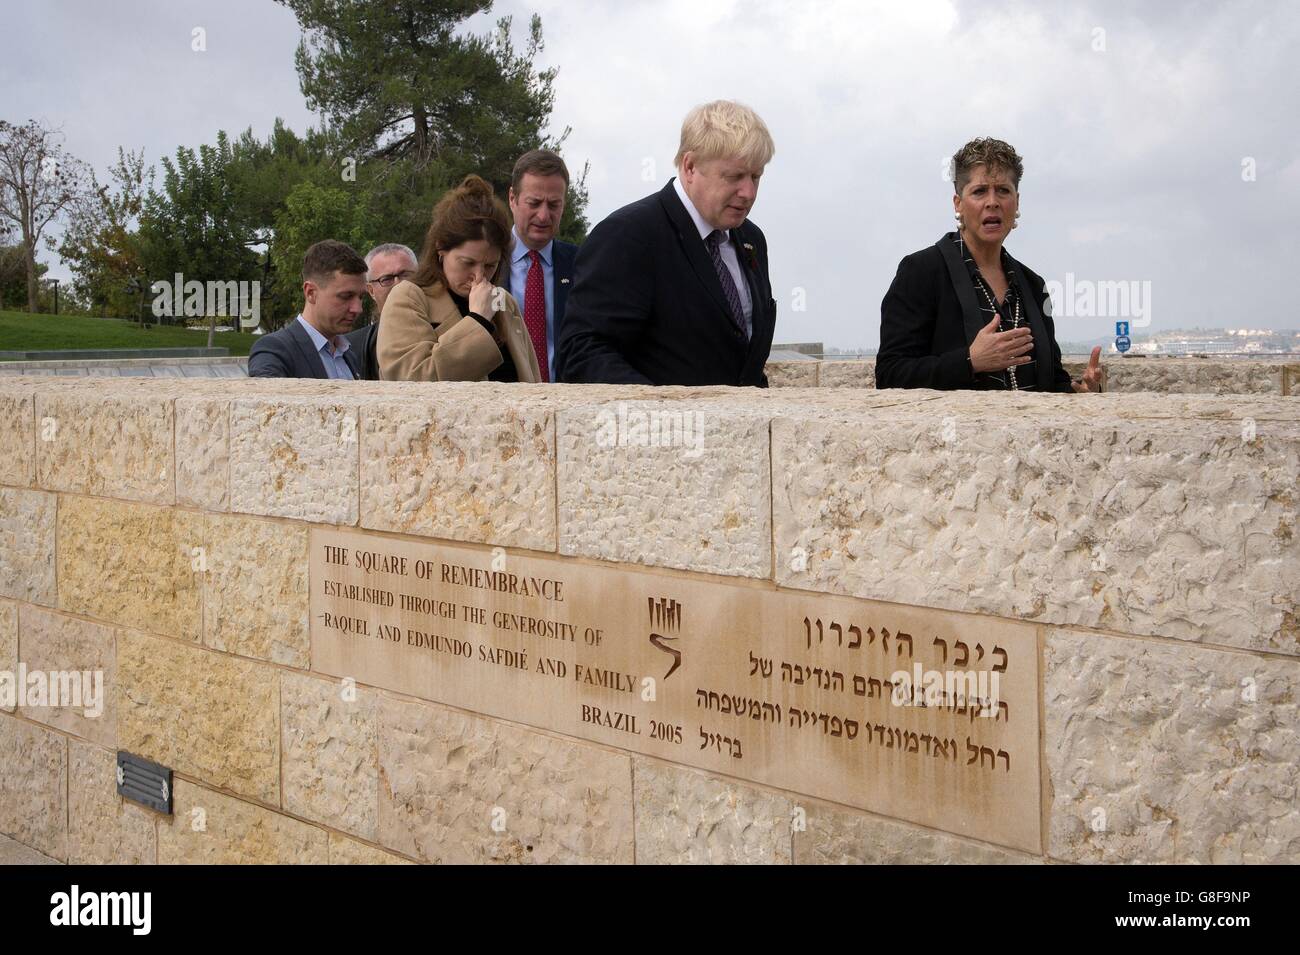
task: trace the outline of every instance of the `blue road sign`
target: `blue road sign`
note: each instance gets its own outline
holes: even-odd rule
[[[1129,335],[1129,321],[1116,321],[1116,331],[1115,333],[1117,337],[1125,337]]]
[[[1127,335],[1116,336],[1115,342],[1115,346],[1118,352],[1125,353],[1131,348],[1131,340]]]

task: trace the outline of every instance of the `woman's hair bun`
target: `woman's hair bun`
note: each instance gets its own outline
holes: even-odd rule
[[[470,174],[463,179],[458,188],[459,192],[466,198],[480,198],[492,199],[495,194],[492,185],[481,177],[475,174]]]

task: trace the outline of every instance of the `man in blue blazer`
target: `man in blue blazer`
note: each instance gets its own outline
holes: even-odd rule
[[[362,311],[367,267],[365,261],[345,243],[326,239],[310,247],[304,257],[303,272],[304,303],[301,313],[283,328],[260,338],[250,349],[248,371],[249,377],[283,377],[354,380],[362,377],[362,370],[350,353],[350,344],[346,336]]]
[[[774,331],[776,307],[770,284],[766,241],[760,229],[748,220],[763,170],[775,151],[772,139],[761,119],[745,105],[718,100],[693,109],[684,122],[676,162],[678,175],[659,192],[615,211],[592,231],[576,258],[576,276],[558,346],[559,381],[672,385],[768,385],[764,370]]]
[[[568,293],[572,283],[577,246],[554,238],[563,216],[570,175],[561,157],[552,151],[539,149],[526,153],[516,162],[508,195],[510,209],[513,215],[515,242],[508,268],[502,270],[501,285],[516,298],[537,358],[542,381],[552,381],[556,347],[565,316]]]

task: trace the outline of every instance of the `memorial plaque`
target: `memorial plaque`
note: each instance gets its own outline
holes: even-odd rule
[[[310,563],[312,669],[366,684],[1037,853],[1041,847],[1037,628],[1027,623],[850,598],[777,589],[766,583],[603,565],[570,558],[525,556],[494,549],[349,531],[312,529]]]

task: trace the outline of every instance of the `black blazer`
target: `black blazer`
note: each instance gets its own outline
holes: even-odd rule
[[[251,377],[313,378],[322,379],[328,378],[324,365],[307,332],[295,318],[278,331],[260,337],[250,349],[247,374]],[[359,377],[357,360],[351,347],[343,356],[355,378]]]
[[[371,323],[345,335],[351,346],[345,356],[345,360],[349,360],[360,372],[360,377],[368,381],[379,381],[379,377],[376,346],[379,316],[375,315]]]
[[[982,389],[1000,386],[987,376],[973,374],[968,360],[970,344],[987,320],[977,305],[974,286],[954,244],[955,233],[950,233],[933,246],[904,257],[881,306],[880,346],[876,360],[876,388]],[[1072,392],[1071,377],[1062,364],[1043,278],[1012,259],[1023,310],[1034,340],[1039,391]]]
[[[768,385],[764,370],[773,337],[776,308],[768,275],[768,251],[762,231],[749,220],[733,231],[741,267],[748,282],[753,311],[751,339],[746,342],[732,321],[716,271],[706,247],[670,179],[662,191],[617,210],[599,224],[578,251],[575,280],[557,350],[556,381],[672,385]]]
[[[553,256],[552,267],[554,282],[553,298],[554,306],[554,328],[553,333],[557,355],[558,357],[560,331],[566,312],[567,301],[574,275],[575,264],[578,248],[575,244],[556,239],[553,242]],[[503,268],[501,285],[515,297],[522,315],[524,307],[524,289],[515,290],[511,287],[512,270],[508,261]]]

